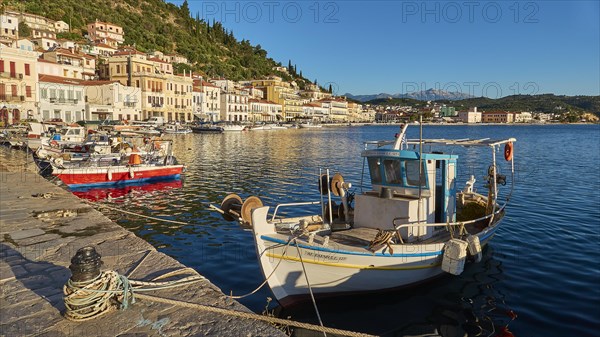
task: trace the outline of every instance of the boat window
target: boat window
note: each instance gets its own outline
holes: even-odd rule
[[[394,159],[385,159],[384,162],[384,169],[386,181],[389,184],[402,184],[400,160]]]
[[[405,163],[406,181],[408,186],[419,186],[420,183],[422,186],[426,186],[425,168],[421,169],[421,179],[419,179],[419,160],[407,160],[403,163]]]
[[[382,180],[380,168],[380,159],[378,158],[368,158],[369,169],[371,176],[371,183],[374,184],[380,184]]]

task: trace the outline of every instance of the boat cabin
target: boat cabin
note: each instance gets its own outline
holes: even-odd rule
[[[355,196],[354,228],[365,227],[390,230],[401,224],[419,223],[443,223],[455,221],[456,203],[456,188],[455,184],[457,155],[437,153],[420,153],[416,151],[382,148],[363,150],[362,156],[368,169],[372,189]],[[400,234],[405,242],[410,242],[427,239],[433,235],[434,227],[415,226],[401,229]]]

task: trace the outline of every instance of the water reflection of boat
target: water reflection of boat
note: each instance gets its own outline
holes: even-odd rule
[[[70,189],[74,195],[92,201],[99,201],[113,198],[117,198],[132,194],[143,193],[150,193],[156,191],[161,191],[171,189],[181,188],[183,184],[181,180],[171,180],[169,181],[163,181],[151,183],[143,183],[133,184],[117,188],[88,188],[90,187],[79,188],[75,187]]]
[[[496,162],[495,151],[503,145],[510,172],[514,172],[512,149],[513,138],[498,140],[455,140],[437,139],[403,142],[406,125],[394,141],[368,142],[362,154],[363,168],[369,175],[371,187],[356,195],[350,192],[351,185],[338,173],[330,177],[328,172],[319,178],[320,200],[277,205],[271,214],[257,197],[250,197],[244,202],[236,195],[229,195],[221,205],[220,211],[226,220],[238,220],[252,226],[259,261],[264,275],[275,297],[284,306],[311,294],[322,297],[334,295],[387,290],[415,284],[440,276],[445,272],[457,275],[462,273],[467,258],[478,261],[481,257],[481,249],[493,236],[505,214],[505,207],[509,198],[501,206],[498,200],[498,186],[506,184],[507,177],[499,174],[500,162]],[[473,188],[475,181],[473,176],[462,191],[456,187],[458,155],[436,151],[426,152],[419,150],[421,144],[446,147],[455,146],[492,149],[492,155],[487,178],[487,196],[475,192]],[[284,212],[289,214],[305,212],[310,205],[318,206],[316,212],[308,215],[285,218],[278,215]],[[332,198],[339,196],[342,203],[337,207]],[[417,146],[416,150],[408,150],[407,145]]]

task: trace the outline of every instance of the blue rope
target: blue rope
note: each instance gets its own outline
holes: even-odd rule
[[[120,282],[123,287],[123,300],[121,304],[120,309],[124,310],[127,309],[130,303],[133,304],[135,303],[135,298],[134,294],[133,289],[131,286],[130,282],[126,276],[118,274],[119,276]]]

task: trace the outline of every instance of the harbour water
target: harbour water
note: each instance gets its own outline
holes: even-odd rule
[[[468,266],[462,275],[445,277],[412,289],[377,295],[354,296],[318,302],[324,325],[388,336],[418,335],[433,336],[491,336],[511,333],[517,336],[597,336],[600,328],[600,266],[598,262],[600,223],[600,125],[460,126],[423,126],[424,138],[494,138],[515,137],[516,186],[502,226],[485,251],[483,262]],[[320,167],[343,173],[345,179],[359,188],[362,165],[360,154],[364,140],[391,139],[398,130],[398,126],[364,126],[311,130],[296,130],[215,134],[196,134],[173,136],[177,159],[188,166],[183,181],[156,186],[133,186],[123,190],[100,190],[78,191],[79,196],[135,213],[184,222],[188,225],[158,222],[114,211],[105,214],[151,243],[159,250],[196,269],[227,293],[239,295],[253,291],[263,280],[250,233],[207,209],[209,203],[218,204],[228,193],[259,196],[266,205],[318,199],[317,178]],[[458,184],[461,188],[471,174],[477,178],[476,187],[482,190],[489,161],[480,162],[478,153],[463,148],[458,151],[460,163]],[[316,323],[316,318],[312,304],[281,310],[272,301],[269,306],[279,315]],[[267,287],[240,301],[258,313],[265,308],[270,292]],[[408,128],[408,138],[418,138],[418,125]]]

